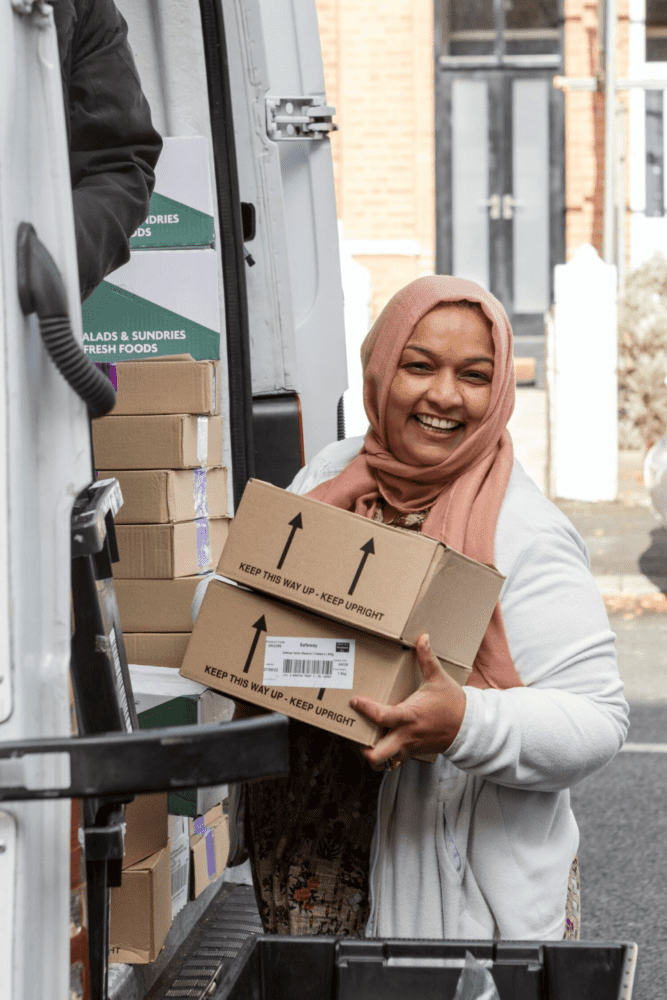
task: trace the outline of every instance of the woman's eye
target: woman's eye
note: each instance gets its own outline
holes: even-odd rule
[[[427,372],[431,370],[426,362],[409,362],[404,366],[407,370],[414,371]]]
[[[473,377],[473,380],[480,381],[489,382],[490,380],[488,376],[485,373],[477,371],[465,372],[465,377]]]

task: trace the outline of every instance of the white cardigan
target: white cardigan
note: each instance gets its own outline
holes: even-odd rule
[[[628,727],[628,708],[618,673],[614,643],[604,604],[590,572],[586,546],[567,518],[541,493],[516,459],[495,532],[495,565],[506,578],[500,600],[510,651],[525,687],[500,691],[464,687],[467,704],[462,726],[452,746],[432,764],[411,760],[383,778],[378,801],[378,815],[371,856],[371,911],[365,934],[380,937],[557,940],[563,938],[568,874],[580,837],[570,805],[569,787],[610,762],[622,746]],[[340,472],[359,452],[364,439],[355,437],[328,446],[298,473],[289,489],[302,495]]]

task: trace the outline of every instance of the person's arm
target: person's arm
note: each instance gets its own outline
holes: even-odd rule
[[[396,727],[365,755],[375,765],[396,754],[403,758],[418,752],[443,752],[460,769],[510,787],[549,791],[569,787],[610,761],[621,747],[627,731],[628,710],[617,668],[614,640],[601,598],[581,550],[565,528],[537,536],[523,552],[507,582],[501,601],[505,626],[515,663],[527,687],[504,690],[460,688],[435,664],[428,665],[428,651],[420,649],[420,660],[427,669],[427,684],[398,707],[383,710],[364,699],[354,705],[380,725]]]
[[[162,139],[152,126],[149,106],[144,96],[127,38],[127,26],[112,0],[91,0],[80,7],[72,44],[71,72],[69,81],[70,162],[81,293],[82,299],[86,298],[106,275],[129,260],[129,237],[147,216],[154,183],[154,171],[162,146]]]

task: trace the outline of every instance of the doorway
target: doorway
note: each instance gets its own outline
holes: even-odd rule
[[[515,334],[515,356],[535,358],[535,384],[544,387],[544,315],[553,303],[553,268],[564,261],[565,232],[563,95],[551,83],[561,66],[561,23],[558,0],[527,5],[489,0],[446,0],[440,6],[436,82],[436,151],[437,271],[473,279],[491,291],[505,306]]]

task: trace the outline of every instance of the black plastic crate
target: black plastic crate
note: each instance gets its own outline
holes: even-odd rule
[[[630,1000],[638,947],[630,943],[580,942],[531,942],[360,940],[348,938],[261,936],[248,939],[222,980],[212,1000],[452,1000],[468,950],[491,970],[501,1000]]]

